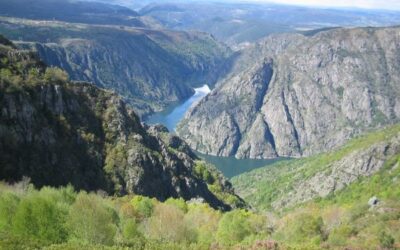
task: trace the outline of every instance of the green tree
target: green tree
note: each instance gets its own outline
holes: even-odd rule
[[[321,217],[316,217],[311,214],[307,213],[300,213],[292,216],[286,221],[286,225],[283,228],[280,233],[283,233],[285,241],[298,244],[301,244],[308,241],[313,244],[318,245],[323,239],[324,234],[323,233],[323,221]]]
[[[50,243],[58,243],[66,240],[67,236],[66,228],[65,227],[66,211],[57,205],[55,202],[40,194],[35,192],[34,194],[31,194],[22,200],[19,204],[13,219],[13,233],[28,238],[32,238]]]
[[[54,67],[50,67],[46,69],[44,76],[44,80],[48,83],[54,83],[58,84],[67,82],[69,79],[69,77],[67,73],[61,69]]]
[[[0,194],[0,231],[8,231],[11,229],[12,221],[13,218],[18,207],[18,206],[20,199],[15,194],[7,192],[5,192]]]
[[[115,211],[109,206],[100,197],[93,194],[87,194],[82,192],[78,194],[75,202],[70,209],[67,223],[70,234],[70,239],[73,241],[77,241],[81,243],[98,244],[102,244],[109,245],[113,244],[114,237],[116,233],[118,218]]]
[[[137,195],[132,199],[131,203],[136,211],[143,217],[147,217],[146,218],[151,216],[153,212],[155,202],[156,201],[150,198],[138,195]]]
[[[196,241],[202,245],[208,246],[215,241],[215,232],[217,232],[219,220],[221,219],[221,212],[213,209],[207,204],[190,204],[188,207],[188,211],[185,215],[185,221],[188,226],[195,232]]]
[[[217,233],[217,241],[225,245],[233,245],[242,241],[246,237],[252,234],[251,226],[248,220],[250,216],[249,212],[242,210],[235,210],[224,214],[219,223]]]
[[[178,199],[172,198],[170,198],[166,200],[165,203],[166,204],[172,205],[180,209],[185,213],[188,211],[188,207],[184,199],[180,198]]]

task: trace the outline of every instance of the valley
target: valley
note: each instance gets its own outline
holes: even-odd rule
[[[146,124],[163,124],[171,133],[175,133],[177,124],[181,121],[188,110],[196,105],[211,91],[207,85],[200,88],[195,88],[195,94],[182,104],[173,105],[164,111],[154,114],[143,120]],[[274,159],[238,159],[234,157],[227,157],[207,155],[195,152],[197,156],[209,163],[212,164],[228,178],[250,171],[257,168],[264,167],[277,161],[283,160],[278,158]]]
[[[270,1],[208,0],[35,0],[0,0],[0,249],[81,250],[231,250],[347,249],[400,250],[400,3],[377,1],[338,1],[274,0]]]

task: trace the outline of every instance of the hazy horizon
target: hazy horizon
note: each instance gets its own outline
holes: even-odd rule
[[[295,5],[313,7],[336,8],[354,8],[367,9],[374,10],[372,9],[381,10],[385,10],[400,11],[400,0],[387,0],[383,2],[378,0],[354,0],[350,1],[346,0],[222,0],[228,2],[241,2],[264,3],[270,3],[290,5]],[[202,0],[205,1],[218,1],[216,0]],[[170,1],[173,2],[173,0]]]

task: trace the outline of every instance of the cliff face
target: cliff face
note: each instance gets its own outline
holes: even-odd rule
[[[217,84],[217,88],[189,112],[177,131],[194,148],[204,153],[226,156],[231,155],[241,158],[264,158],[282,156],[300,157],[330,150],[342,144],[355,135],[372,128],[376,128],[399,121],[400,117],[400,65],[398,59],[400,55],[400,28],[361,28],[357,29],[338,29],[318,33],[313,36],[291,35],[273,36],[247,50],[239,52],[235,57],[231,73],[227,78]]]
[[[170,197],[181,197],[187,200],[194,198],[201,198],[215,207],[226,209],[231,207],[219,199],[209,190],[206,182],[195,174],[193,169],[197,159],[188,146],[176,136],[172,136],[162,127],[143,127],[137,115],[115,94],[86,83],[71,83],[66,80],[67,75],[59,69],[47,68],[40,63],[32,52],[18,50],[0,43],[0,91],[0,179],[8,181],[18,181],[24,176],[31,177],[31,182],[40,187],[45,185],[60,186],[70,183],[78,189],[93,190],[101,189],[111,194],[121,195],[130,193],[141,194],[164,200]],[[226,194],[235,196],[230,184],[222,179],[217,183]]]
[[[193,87],[205,84],[213,84],[217,79],[223,67],[223,63],[230,52],[227,48],[219,44],[208,34],[192,32],[191,33],[156,30],[140,29],[128,27],[73,24],[54,22],[44,22],[3,19],[0,26],[0,32],[12,39],[22,40],[27,42],[18,42],[19,46],[23,48],[35,49],[46,64],[62,68],[67,71],[73,80],[93,82],[98,86],[116,91],[120,95],[124,97],[126,102],[132,105],[140,116],[155,111],[159,111],[167,105],[190,97],[193,93]]]

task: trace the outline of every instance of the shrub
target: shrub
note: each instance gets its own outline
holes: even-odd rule
[[[218,228],[218,224],[221,217],[221,212],[212,209],[209,205],[205,204],[192,204],[188,206],[188,211],[185,216],[185,222],[191,229],[195,234],[196,243],[197,242],[203,245],[209,245],[215,241],[215,233]]]
[[[384,231],[382,231],[379,236],[379,240],[381,245],[384,249],[393,249],[394,247],[395,239],[389,234]]]
[[[114,210],[110,207],[99,197],[93,194],[87,194],[83,192],[78,194],[75,202],[70,209],[68,219],[68,227],[70,234],[70,240],[82,243],[111,245],[113,242],[115,234],[116,234],[118,218]]]
[[[69,77],[67,73],[61,69],[54,67],[50,67],[46,69],[44,76],[44,80],[48,83],[54,83],[58,84],[67,82],[69,79]]]
[[[36,239],[48,243],[58,243],[67,239],[67,233],[65,227],[66,211],[59,207],[56,203],[45,196],[38,193],[34,193],[23,199],[19,204],[12,222],[13,226],[13,233],[23,237]]]
[[[347,245],[347,241],[351,236],[356,234],[356,230],[352,227],[348,225],[342,225],[338,227],[332,230],[332,231],[329,235],[328,241],[330,245],[338,247],[341,246],[345,246]]]
[[[122,234],[124,239],[127,240],[133,239],[138,237],[142,235],[141,234],[138,229],[138,226],[135,220],[136,219],[128,219],[123,222],[122,230]]]
[[[9,192],[5,192],[0,194],[0,231],[9,231],[11,228],[12,220],[18,207],[19,201],[19,197]]]
[[[224,214],[219,223],[217,233],[217,241],[225,245],[233,245],[242,241],[246,237],[252,233],[251,226],[248,220],[250,213],[243,210],[235,210]]]
[[[151,216],[153,212],[155,202],[156,201],[150,198],[138,195],[132,199],[131,203],[136,211],[143,217],[147,217],[146,218]]]
[[[185,201],[181,198],[178,199],[170,198],[166,200],[165,203],[166,204],[172,205],[180,209],[185,213],[188,211],[188,207]]]
[[[172,205],[160,203],[155,206],[153,214],[148,220],[146,224],[145,229],[147,236],[151,239],[159,240],[165,242],[192,242],[194,237],[193,236],[194,234],[186,224],[184,220],[184,214],[182,210]]]
[[[308,213],[302,213],[296,214],[290,217],[286,222],[285,226],[281,229],[279,233],[283,235],[283,239],[288,242],[297,244],[310,243],[315,245],[319,245],[324,238],[323,227],[323,221],[321,217],[317,217],[312,215]]]

